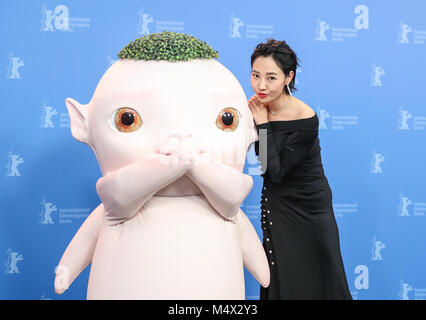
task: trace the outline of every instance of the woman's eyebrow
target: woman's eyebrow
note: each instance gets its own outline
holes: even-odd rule
[[[273,72],[268,72],[265,74],[269,75],[271,74],[274,75],[279,75],[277,73]],[[252,70],[252,72],[257,73],[261,73],[257,71],[255,71],[257,70]]]

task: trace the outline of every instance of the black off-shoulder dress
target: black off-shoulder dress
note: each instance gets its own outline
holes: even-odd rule
[[[352,299],[348,286],[340,249],[339,234],[332,206],[332,193],[323,170],[318,135],[318,118],[315,114],[312,118],[286,121],[271,121],[257,126],[260,140],[255,144],[255,150],[262,168],[264,181],[261,199],[261,221],[263,233],[263,243],[269,262],[271,273],[271,282],[268,288],[261,287],[260,299]],[[262,140],[266,133],[266,147]],[[266,148],[267,156],[263,155]]]

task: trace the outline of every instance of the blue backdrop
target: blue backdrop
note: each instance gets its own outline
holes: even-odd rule
[[[305,1],[195,1],[81,1],[29,1],[0,1],[1,62],[0,99],[2,119],[0,130],[0,160],[3,172],[0,178],[0,299],[85,299],[89,269],[88,267],[63,295],[55,295],[53,287],[54,269],[66,247],[86,217],[100,203],[95,188],[100,172],[95,156],[88,146],[78,142],[71,136],[65,98],[70,97],[87,104],[100,78],[128,42],[146,34],[165,30],[188,33],[205,41],[219,52],[219,59],[240,81],[248,98],[252,95],[250,84],[250,56],[255,45],[269,37],[286,40],[302,60],[297,73],[297,96],[314,108],[320,119],[320,138],[325,171],[333,191],[333,204],[340,233],[342,253],[351,293],[355,299],[424,299],[426,295],[425,253],[426,173],[426,118],[424,81],[426,44],[426,3],[422,1]],[[245,171],[253,176],[255,187],[242,205],[261,237],[259,200],[262,181],[256,157],[252,149],[247,156]],[[259,299],[259,286],[246,271],[246,294],[248,299]]]

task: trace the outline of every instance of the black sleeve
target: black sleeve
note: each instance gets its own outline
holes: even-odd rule
[[[318,135],[318,131],[316,130],[296,131],[290,134],[283,146],[277,146],[273,138],[271,127],[269,123],[264,123],[256,126],[257,130],[263,129],[267,130],[266,140],[267,146],[267,151],[266,162],[261,155],[259,158],[263,173],[266,169],[267,176],[275,183],[281,183],[283,179],[287,177],[306,157],[313,147]],[[259,140],[255,146],[255,152],[259,157],[259,143],[262,143],[261,136],[259,133]]]

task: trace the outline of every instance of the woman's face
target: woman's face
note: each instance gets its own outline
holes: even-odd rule
[[[274,60],[272,56],[260,56],[254,60],[252,67],[251,78],[251,84],[253,89],[259,98],[261,103],[267,103],[272,101],[278,98],[282,95],[285,95],[284,89],[285,85],[291,81],[291,77],[285,77],[285,75],[281,69]]]

